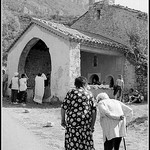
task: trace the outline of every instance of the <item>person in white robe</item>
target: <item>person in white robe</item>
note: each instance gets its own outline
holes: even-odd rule
[[[47,79],[44,73],[41,74],[40,72],[35,78],[35,88],[34,97],[33,101],[37,103],[42,104],[42,101],[44,93],[45,88],[44,85],[44,80],[46,80]]]

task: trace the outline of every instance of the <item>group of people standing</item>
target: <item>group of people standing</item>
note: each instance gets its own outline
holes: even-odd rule
[[[21,103],[26,104],[27,100],[27,82],[28,78],[26,74],[22,74],[20,78],[19,77],[19,73],[17,72],[15,72],[13,78],[12,76],[11,82],[9,86],[9,87],[11,90],[11,100],[12,104],[16,104]],[[48,83],[49,79],[49,75],[48,74],[46,78],[46,75],[43,73],[38,73],[40,74],[36,75],[35,79],[35,83],[34,94],[33,101],[39,104],[42,104],[43,97],[45,92],[45,87],[46,87],[50,84]],[[45,97],[48,98],[49,96],[49,94],[46,94]]]
[[[67,94],[61,106],[61,124],[65,129],[65,150],[95,150],[94,146],[93,135],[95,123],[97,115],[97,109],[100,114],[100,124],[102,128],[103,132],[104,150],[119,150],[120,145],[122,138],[126,136],[126,127],[129,121],[130,122],[133,115],[133,110],[122,102],[116,99],[121,96],[124,85],[123,80],[121,75],[116,83],[116,88],[114,91],[115,99],[110,99],[106,93],[99,93],[95,99],[92,93],[89,91],[87,79],[82,76],[76,78],[74,82],[75,88],[71,89]],[[10,89],[11,87],[11,101],[14,105],[18,102],[26,104],[27,96],[27,82],[28,78],[25,73],[21,75],[21,78],[19,78],[19,74],[20,73],[16,72],[11,80]],[[41,104],[44,95],[45,85],[50,84],[45,81],[49,81],[49,76],[46,77],[44,73],[39,73],[35,78],[35,88],[33,101]],[[16,100],[19,99],[19,101]]]
[[[19,73],[17,72],[15,72],[13,78],[12,76],[11,82],[9,86],[9,87],[11,90],[11,100],[12,104],[17,104],[19,103],[26,104],[27,96],[27,84],[28,76],[27,78],[26,74],[21,74],[21,76],[19,79]]]
[[[99,93],[96,98],[95,100],[93,96],[93,95],[88,89],[88,85],[87,80],[85,77],[79,76],[81,77],[76,78],[74,83],[75,87],[76,88],[72,89],[67,93],[65,98],[61,106],[61,124],[65,129],[65,150],[95,150],[94,146],[93,135],[95,123],[97,115],[97,110],[99,110],[100,116],[100,123],[103,130],[103,132],[104,150],[115,150],[119,150],[120,144],[123,137],[126,136],[126,127],[127,123],[131,120],[133,113],[132,109],[120,101],[118,100],[108,98],[110,97],[105,93]]]

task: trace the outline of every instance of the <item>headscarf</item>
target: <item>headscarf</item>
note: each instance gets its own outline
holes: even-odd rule
[[[16,72],[15,71],[14,76],[18,76],[19,74],[20,73]]]

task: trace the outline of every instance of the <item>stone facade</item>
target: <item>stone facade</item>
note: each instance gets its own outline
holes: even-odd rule
[[[134,10],[118,5],[108,5],[109,1],[105,0],[101,1],[93,4],[93,6],[89,7],[89,9],[83,16],[79,17],[77,21],[71,26],[72,28],[93,33],[98,34],[118,42],[129,47],[131,50],[134,45],[135,40],[137,40],[138,46],[138,47],[142,53],[147,54],[148,28],[147,14],[139,11]],[[135,67],[127,60],[125,60],[124,68],[123,68],[125,84],[126,88],[136,87],[138,85],[136,80]],[[146,90],[147,86],[145,83],[145,88]]]
[[[129,35],[131,34],[135,34],[139,36],[140,40],[140,45],[141,49],[145,48],[145,47],[147,40],[147,34],[148,25],[147,27],[148,22],[147,21],[146,14],[145,14],[141,12],[136,12],[126,9],[120,7],[116,5],[106,5],[99,3],[97,3],[92,6],[94,7],[90,7],[89,11],[78,19],[71,27],[77,29],[90,32],[101,35],[105,35],[104,36],[119,42],[123,44],[128,45],[130,46],[130,42]]]
[[[82,75],[88,78],[91,83],[93,82],[93,78],[95,74],[99,76],[100,82],[106,81],[107,86],[112,85],[112,78],[114,83],[119,73],[124,75],[124,71],[125,57],[123,51],[126,50],[126,47],[119,43],[105,37],[90,33],[90,35],[81,32],[64,26],[63,25],[39,19],[34,19],[32,23],[24,33],[12,45],[8,55],[8,66],[9,84],[14,72],[18,71],[20,73],[26,73],[30,79],[29,87],[31,91],[33,91],[34,85],[34,80],[35,76],[40,72],[46,73],[50,73],[50,90],[51,96],[63,100],[67,92],[70,88],[74,87],[74,79],[79,76]],[[131,68],[130,64],[127,63],[125,72],[128,74]],[[32,95],[30,91],[27,95]],[[130,80],[133,76],[131,74]]]
[[[135,67],[126,59],[124,65],[124,77],[123,75],[125,83],[125,87],[126,89],[135,88],[137,86],[136,81]]]
[[[99,81],[102,83],[104,81],[109,85],[108,81],[107,83],[107,78],[110,76],[112,76],[115,82],[116,78],[117,80],[118,74],[123,74],[123,70],[122,67],[124,63],[124,59],[120,56],[116,56],[112,54],[113,55],[106,55],[98,53],[95,53],[81,52],[81,75],[86,77],[88,80],[94,74],[99,75]],[[95,55],[97,59],[97,63],[95,67],[94,65],[94,59]],[[90,84],[90,79],[89,82]]]
[[[22,71],[23,73],[25,68],[22,66],[25,66],[24,56],[27,58],[28,55],[21,55],[24,53],[27,54],[24,50],[25,50],[26,46],[33,44],[35,42],[29,42],[36,37],[41,40],[47,45],[50,57],[51,57],[51,95],[59,97],[62,100],[64,98],[65,94],[69,89],[69,66],[70,68],[69,63],[70,58],[69,53],[69,45],[70,47],[69,41],[67,41],[61,37],[55,35],[55,34],[45,30],[46,29],[34,25],[27,31],[25,33],[15,44],[11,49],[8,55],[8,61],[7,65],[8,71],[8,82],[9,84],[14,72],[19,71],[20,74],[19,66],[19,62],[23,62],[20,67],[24,69]],[[32,58],[35,57],[34,59],[36,59],[36,52],[35,52]],[[35,67],[43,68],[41,67],[43,66],[39,67],[38,65],[35,66],[34,64],[34,69],[35,71]],[[8,89],[8,93],[10,96],[10,89]],[[44,56],[44,54],[40,56]],[[38,61],[36,61],[37,63],[38,64]],[[40,54],[40,53],[41,52],[37,53]],[[19,60],[22,59],[22,61]],[[56,43],[58,44],[53,44]]]
[[[74,79],[79,76],[81,75],[80,68],[81,68],[80,65],[81,60],[80,57],[81,59],[80,54],[80,43],[71,42],[70,45],[70,67],[69,71],[70,81],[71,79],[70,83],[70,87],[74,87]]]

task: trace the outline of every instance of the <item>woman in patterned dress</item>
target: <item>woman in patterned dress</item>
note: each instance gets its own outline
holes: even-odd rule
[[[96,118],[96,107],[94,102],[94,98],[91,92],[87,90],[87,79],[81,76],[75,79],[75,81],[74,86],[75,84],[75,89],[70,90],[67,94],[62,104],[61,109],[61,124],[65,129],[65,150],[95,150],[94,147],[93,136],[94,126]]]

